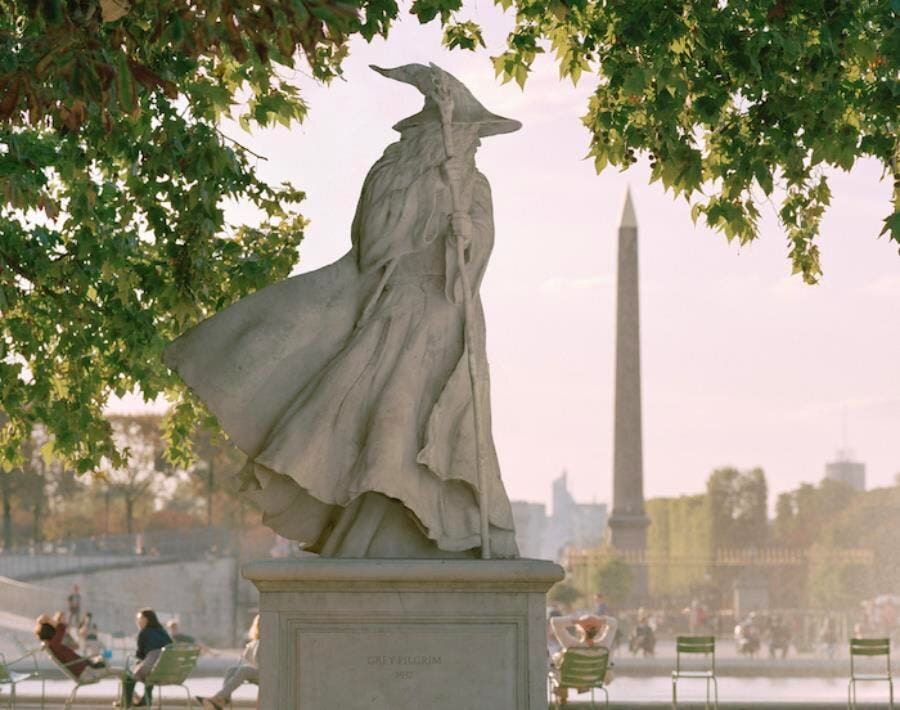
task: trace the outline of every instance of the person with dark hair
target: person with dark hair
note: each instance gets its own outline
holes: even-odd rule
[[[137,682],[144,682],[158,659],[163,648],[173,643],[171,638],[159,620],[154,610],[145,607],[137,613],[136,621],[139,631],[137,638],[137,649],[135,655],[139,662],[132,668],[127,669],[122,680],[122,694],[117,706],[127,708],[135,705],[152,706],[152,686],[145,684],[144,693],[141,698],[134,698],[134,690]]]
[[[629,649],[633,656],[640,652],[646,657],[655,655],[655,646],[656,642],[655,631],[646,613],[642,607],[638,613],[638,619],[635,627],[629,637]]]
[[[67,625],[63,620],[64,614],[60,612],[51,618],[48,614],[41,615],[36,621],[34,631],[36,635],[43,643],[44,647],[58,662],[67,667],[76,678],[87,680],[102,677],[109,675],[112,671],[106,667],[105,661],[98,656],[92,657],[84,657],[77,653],[71,646],[66,643]]]

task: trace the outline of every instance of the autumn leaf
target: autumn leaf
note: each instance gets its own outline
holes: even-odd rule
[[[103,22],[114,22],[125,16],[130,11],[130,4],[125,0],[100,0],[101,13]]]

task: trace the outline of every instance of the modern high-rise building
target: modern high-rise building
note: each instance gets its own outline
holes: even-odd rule
[[[587,547],[599,544],[605,535],[608,514],[607,504],[593,503],[577,503],[568,489],[567,472],[563,471],[561,476],[553,481],[553,510],[548,522],[545,551],[549,554],[551,559],[560,559],[562,549],[568,546]]]
[[[535,559],[544,559],[544,542],[547,523],[546,504],[512,500],[511,506],[515,529],[516,542],[519,550],[519,554],[524,558]]]
[[[837,460],[825,464],[825,479],[838,481],[849,485],[857,491],[862,492],[866,490],[866,471],[864,463],[852,460],[852,452],[847,449],[840,449],[837,454]]]
[[[552,513],[548,516],[545,504],[520,501],[510,501],[516,530],[516,540],[522,557],[559,560],[565,547],[591,547],[601,543],[606,530],[608,511],[607,505],[602,503],[579,503],[574,500],[567,486],[567,475],[565,470],[561,476],[553,481],[552,498]]]

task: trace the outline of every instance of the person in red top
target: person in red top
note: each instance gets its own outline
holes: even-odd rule
[[[80,655],[65,643],[67,626],[63,620],[63,613],[59,612],[52,618],[45,613],[37,619],[34,631],[45,647],[59,662],[67,667],[77,679],[99,678],[108,675],[110,671],[101,657],[86,658]]]

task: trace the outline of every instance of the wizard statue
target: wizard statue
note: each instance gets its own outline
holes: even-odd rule
[[[264,288],[189,330],[169,346],[164,358],[217,417],[225,431],[249,459],[240,476],[242,490],[262,508],[265,523],[281,535],[322,556],[394,558],[517,557],[513,522],[491,435],[483,311],[477,293],[494,241],[489,182],[475,167],[474,155],[482,137],[518,130],[520,123],[489,113],[457,79],[435,66],[413,64],[393,69],[373,68],[384,76],[413,85],[425,95],[424,110],[395,124],[401,139],[388,147],[366,177],[353,223],[351,250],[334,264]]]

